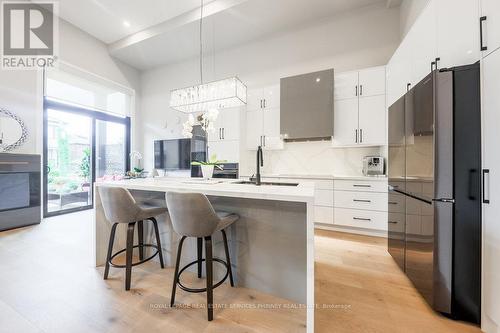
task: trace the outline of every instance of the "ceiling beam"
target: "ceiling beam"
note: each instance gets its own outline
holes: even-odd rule
[[[168,20],[150,27],[121,39],[108,45],[108,49],[111,54],[128,47],[154,37],[168,32],[188,24],[199,21],[200,17],[200,8],[192,10]],[[203,18],[208,17],[248,1],[249,0],[215,0],[203,6]]]

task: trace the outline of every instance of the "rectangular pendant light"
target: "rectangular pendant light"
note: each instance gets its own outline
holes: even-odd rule
[[[171,91],[170,106],[172,109],[186,113],[205,112],[212,109],[219,109],[228,108],[246,105],[247,101],[247,88],[238,77],[232,77],[224,79],[185,88],[178,89]]]

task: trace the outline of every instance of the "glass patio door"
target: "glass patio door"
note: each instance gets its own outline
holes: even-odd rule
[[[104,179],[111,180],[123,176],[129,168],[130,138],[130,117],[118,117],[105,113],[78,107],[46,99],[44,103],[44,164],[45,168],[44,177],[44,217],[53,216],[93,208],[93,183]]]

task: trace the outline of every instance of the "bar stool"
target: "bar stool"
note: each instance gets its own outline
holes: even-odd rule
[[[152,259],[158,254],[162,270],[164,266],[163,258],[158,226],[155,216],[168,212],[167,207],[161,207],[145,204],[138,204],[127,189],[118,187],[109,187],[99,186],[98,189],[100,195],[103,208],[107,220],[113,223],[110,236],[104,274],[104,280],[108,279],[108,275],[110,266],[118,268],[125,268],[125,290],[130,290],[132,267],[146,262]],[[126,243],[126,248],[112,254],[115,235],[117,224],[128,224]],[[143,220],[149,220],[153,223],[156,240],[156,245],[152,244],[144,244],[143,237]],[[126,264],[122,265],[114,264],[112,259],[126,251]],[[157,251],[144,260],[144,248],[155,248]],[[139,262],[132,262],[132,256],[134,247],[139,249]],[[138,245],[133,246],[134,240],[134,228],[137,222],[138,229]]]
[[[208,321],[213,321],[213,289],[219,286],[229,277],[231,286],[234,287],[231,265],[226,233],[224,229],[239,219],[239,215],[222,212],[216,212],[211,204],[205,195],[200,193],[189,193],[167,192],[166,197],[167,205],[174,230],[178,235],[182,236],[178,246],[172,292],[171,302],[170,306],[173,307],[175,302],[176,286],[188,292],[199,293],[207,291],[207,301]],[[201,278],[202,261],[205,261],[206,267],[206,288],[195,289],[184,286],[180,281],[181,274],[189,267],[198,263],[198,277]],[[197,243],[198,259],[179,269],[182,247],[184,240],[188,237],[197,237]],[[219,230],[222,233],[226,258],[226,262],[221,259],[212,257],[212,235]],[[221,280],[213,285],[213,260],[222,264],[226,267],[226,274]],[[205,250],[206,258],[202,260],[202,246],[203,238],[205,241]]]

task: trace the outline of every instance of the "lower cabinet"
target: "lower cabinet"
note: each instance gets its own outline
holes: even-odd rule
[[[387,230],[387,213],[379,211],[374,211],[351,209],[339,208],[335,207],[334,212],[334,223],[335,225],[359,228],[380,230],[383,231]]]
[[[226,161],[229,163],[239,163],[240,141],[234,140],[229,141],[213,141],[209,142],[209,156],[215,154],[218,160]]]

